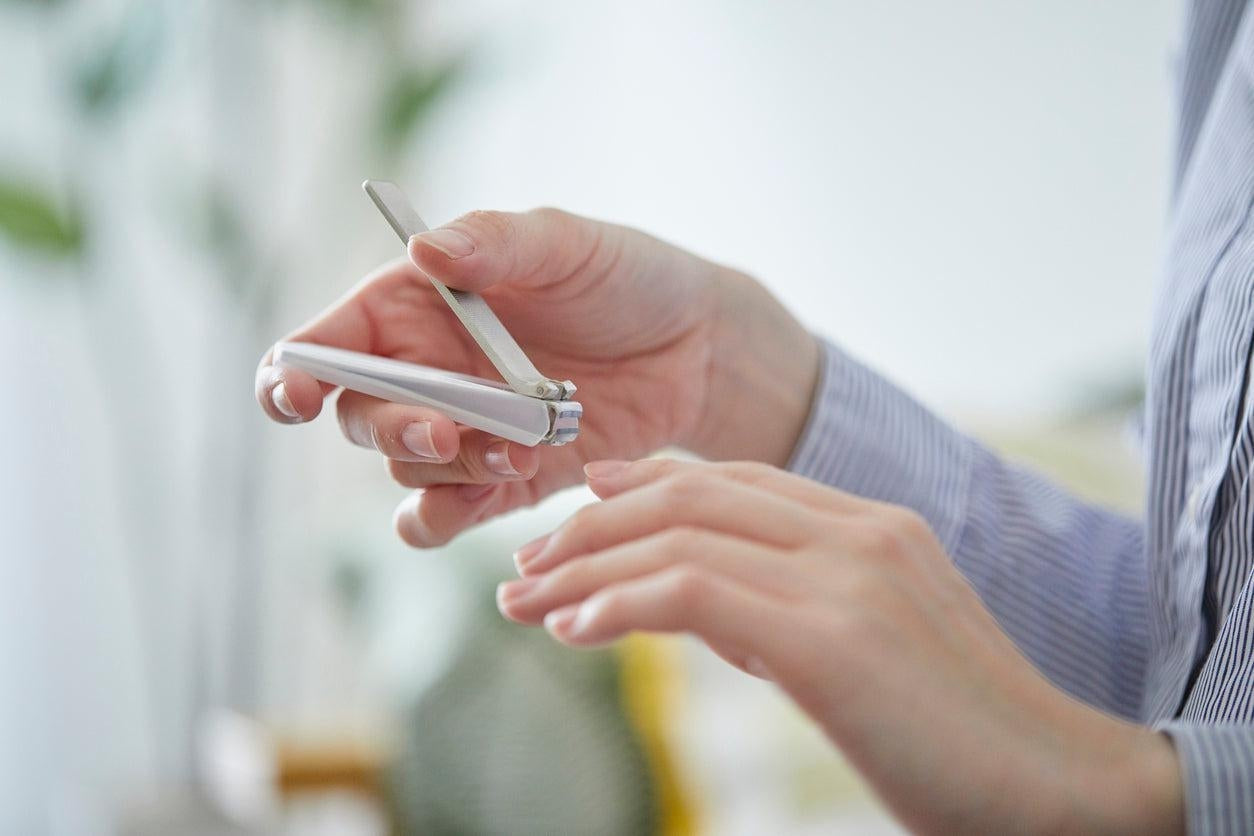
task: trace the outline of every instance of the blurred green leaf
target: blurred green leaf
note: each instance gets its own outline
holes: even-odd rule
[[[384,27],[393,26],[400,17],[404,0],[301,0],[305,5],[331,11],[351,20],[365,22]],[[295,2],[297,0],[269,0],[276,4]]]
[[[0,179],[0,231],[18,246],[25,249],[59,257],[71,257],[81,252],[84,240],[84,229],[81,215],[76,211],[63,212],[58,209],[54,200],[34,187],[27,184]]]
[[[432,70],[407,70],[400,72],[386,88],[380,103],[379,141],[386,150],[394,150],[402,145],[425,120],[437,102],[459,77],[465,63],[462,57],[449,61]]]
[[[153,77],[160,51],[162,31],[160,5],[156,3],[136,3],[112,35],[104,40],[94,51],[90,51],[74,71],[73,90],[75,98],[84,111],[91,115],[102,116],[112,112],[142,89],[145,83]]]
[[[335,8],[355,17],[366,18],[387,18],[396,13],[398,6],[397,0],[315,0],[318,4]]]
[[[362,618],[366,607],[370,580],[368,571],[358,556],[342,553],[337,555],[335,561],[330,579],[330,583],[337,599],[351,617]]]
[[[222,183],[210,178],[186,195],[187,228],[193,232],[195,242],[202,246],[218,266],[217,273],[232,294],[242,298],[247,292],[249,278],[253,273],[255,250],[254,241],[238,200]]]

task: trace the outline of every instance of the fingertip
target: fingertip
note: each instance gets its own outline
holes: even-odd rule
[[[599,498],[606,499],[624,490],[624,477],[631,462],[618,460],[599,460],[585,464],[583,469],[589,489]]]
[[[297,423],[310,420],[320,413],[322,402],[322,393],[319,383],[310,375],[296,370],[279,368],[271,366],[264,366],[257,372],[255,396],[265,412],[273,419],[282,423]]]
[[[410,261],[424,273],[442,280],[455,281],[460,285],[475,277],[466,275],[466,265],[476,250],[476,243],[464,232],[446,227],[442,227],[412,236],[408,242],[407,249]]]
[[[512,556],[515,567],[520,576],[526,576],[528,572],[528,566],[535,558],[539,556],[553,535],[553,532],[549,532],[521,546]]]
[[[586,477],[591,480],[608,480],[621,475],[631,463],[625,460],[597,460],[585,464],[583,470]]]
[[[443,414],[423,409],[400,419],[401,428],[399,435],[401,444],[409,455],[397,451],[397,456],[409,460],[424,462],[449,463],[457,456],[460,446],[460,434],[455,423]],[[390,450],[380,450],[386,453],[395,452]]]
[[[300,415],[291,401],[286,391],[286,383],[281,381],[271,388],[270,393],[271,400],[275,408],[284,416],[291,419],[299,419]]]
[[[410,261],[417,267],[427,272],[431,272],[433,268],[438,268],[439,264],[433,262],[440,259],[443,254],[433,248],[418,235],[413,235],[408,239],[407,250]]]
[[[282,389],[278,396],[273,389],[271,395],[276,407],[284,416],[297,421],[307,421],[317,417],[321,410],[323,402],[323,392],[320,383],[308,373],[294,369],[281,369],[274,389]],[[287,403],[280,406],[280,397]]]
[[[425,548],[439,544],[434,542],[430,531],[423,522],[420,515],[421,504],[423,496],[422,492],[415,492],[402,501],[395,509],[392,521],[394,530],[403,542],[414,548]]]
[[[532,479],[538,471],[540,463],[540,451],[534,447],[529,447],[516,443],[509,443],[507,450],[509,459],[514,468],[523,479]]]
[[[525,579],[520,580],[504,581],[498,584],[496,592],[496,602],[498,610],[508,620],[521,624],[535,624],[537,619],[527,617],[523,599],[534,586],[535,582]]]
[[[432,548],[445,545],[467,528],[493,513],[499,507],[493,503],[501,496],[502,483],[489,484],[443,484],[425,488],[410,495],[396,509],[393,516],[393,526],[400,539],[414,548]]]
[[[552,611],[545,615],[543,622],[545,628],[549,633],[560,641],[567,642],[573,640],[572,630],[580,611],[580,604],[572,604]]]

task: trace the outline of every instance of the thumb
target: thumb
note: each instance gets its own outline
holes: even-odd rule
[[[474,211],[438,228],[413,236],[409,242],[408,252],[413,263],[429,276],[458,289],[476,291],[504,282],[534,289],[566,281],[597,267],[605,225],[558,210],[545,208],[522,213]]]

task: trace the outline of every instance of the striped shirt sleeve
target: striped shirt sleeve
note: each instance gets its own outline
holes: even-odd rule
[[[1135,718],[1139,711],[1148,655],[1147,576],[1142,525],[1137,521],[1080,501],[1035,474],[1013,466],[946,424],[910,397],[830,343],[823,343],[823,366],[811,413],[788,467],[800,475],[860,495],[913,508],[926,518],[939,540],[1011,638],[1052,682],[1083,701],[1124,718]]]
[[[1247,724],[1205,724],[1176,720],[1165,724],[1160,728],[1171,737],[1179,758],[1183,775],[1188,833],[1207,836],[1237,836],[1249,833],[1254,825],[1254,726]]]

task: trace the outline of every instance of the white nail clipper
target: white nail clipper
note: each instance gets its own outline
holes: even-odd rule
[[[303,370],[321,381],[394,402],[433,407],[457,422],[528,446],[567,444],[578,436],[582,405],[570,399],[576,389],[571,381],[555,381],[542,375],[480,295],[451,289],[432,277],[431,282],[508,384],[382,357],[304,342],[280,342],[274,349],[274,365]],[[398,186],[390,182],[367,180],[362,186],[403,242],[428,229]]]

